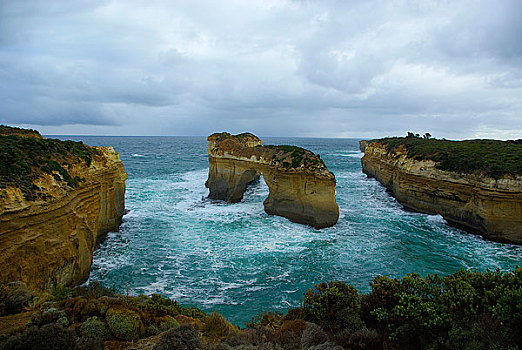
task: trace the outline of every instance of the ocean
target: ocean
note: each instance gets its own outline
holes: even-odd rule
[[[262,138],[264,144],[287,144],[301,146],[319,154],[337,178],[336,194],[340,212],[339,222],[333,227],[320,230],[291,222],[284,218],[265,214],[262,203],[269,191],[263,179],[248,189],[241,203],[231,204],[207,200],[208,191],[204,185],[208,171],[207,144],[205,137],[113,137],[59,136],[60,139],[80,140],[89,145],[111,145],[119,152],[128,175],[126,195],[126,213],[119,231],[110,233],[95,253],[90,278],[123,293],[158,293],[176,300],[183,305],[197,306],[205,311],[218,311],[234,323],[241,325],[262,311],[284,311],[301,303],[305,291],[322,281],[339,280],[355,286],[360,292],[368,292],[373,277],[384,274],[390,277],[401,277],[409,273],[447,275],[460,268],[510,270],[522,262],[522,246],[492,242],[447,225],[442,217],[404,211],[376,180],[367,178],[361,171],[360,157],[357,139],[282,138]]]

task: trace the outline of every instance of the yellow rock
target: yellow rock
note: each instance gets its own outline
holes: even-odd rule
[[[83,178],[76,188],[69,187],[62,181],[58,181],[50,174],[43,173],[34,183],[44,191],[47,196],[31,201],[26,201],[20,189],[12,187],[0,189],[0,279],[0,283],[11,281],[23,281],[32,289],[47,290],[56,285],[75,285],[84,281],[88,278],[93,252],[97,244],[107,232],[117,229],[121,222],[124,210],[125,181],[127,177],[118,153],[111,147],[95,147],[98,151],[93,156],[90,167],[83,162],[64,165],[71,177]]]
[[[248,184],[257,179],[262,175],[269,188],[269,195],[264,202],[265,211],[269,214],[283,216],[294,222],[306,224],[318,228],[334,226],[338,219],[339,211],[335,196],[335,176],[326,167],[320,158],[311,152],[300,148],[289,146],[278,147],[274,146],[261,146],[261,141],[254,135],[248,133],[236,135],[231,135],[227,133],[220,133],[208,136],[209,175],[206,185],[210,191],[209,198],[224,200],[232,203],[240,201]]]
[[[382,144],[375,142],[369,143],[365,142],[360,144],[365,153],[361,161],[364,174],[375,178],[386,187],[397,200],[405,207],[412,210],[430,214],[438,214],[444,217],[449,223],[475,233],[479,233],[489,239],[522,244],[522,177],[495,179],[474,174],[460,174],[435,168],[435,162],[428,160],[418,161],[408,158],[405,151],[388,152]]]

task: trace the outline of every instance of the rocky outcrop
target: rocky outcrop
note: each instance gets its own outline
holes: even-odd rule
[[[294,222],[306,224],[318,228],[334,226],[338,219],[339,212],[335,197],[335,176],[328,170],[319,156],[299,147],[289,146],[262,146],[259,138],[249,133],[234,135],[226,133],[217,133],[208,137],[209,175],[206,185],[210,191],[209,198],[228,201],[232,203],[240,201],[249,183],[258,179],[262,175],[269,188],[269,195],[264,202],[265,211],[269,214],[283,216]]]
[[[359,147],[361,152],[365,152],[365,150],[367,146],[369,143],[369,141],[364,140],[360,140],[362,141],[359,141]]]
[[[89,165],[81,159],[75,159],[68,163],[60,163],[63,168],[47,172],[42,172],[32,181],[33,187],[39,189],[39,195],[34,197],[28,196],[18,186],[8,185],[0,189],[0,264],[2,268],[0,274],[0,283],[11,281],[23,281],[32,289],[47,290],[56,285],[75,285],[86,280],[89,274],[93,251],[100,240],[107,232],[117,229],[121,222],[124,208],[125,181],[127,177],[118,153],[111,147],[89,147],[81,145],[92,152],[89,159]],[[70,181],[64,181],[64,174]],[[54,145],[61,141],[53,140]]]
[[[384,145],[378,142],[372,142],[365,145],[365,154],[361,161],[363,172],[369,176],[375,178],[388,189],[393,196],[405,207],[412,210],[430,214],[440,214],[449,223],[475,233],[479,233],[489,239],[500,241],[522,244],[522,179],[519,175],[511,177],[506,176],[497,179],[477,174],[461,174],[436,168],[436,163],[431,160],[416,160],[408,157],[408,153],[403,147],[389,152]]]

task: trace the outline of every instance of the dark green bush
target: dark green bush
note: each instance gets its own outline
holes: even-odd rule
[[[64,328],[60,325],[53,323],[39,327],[33,326],[28,328],[24,333],[18,335],[12,336],[2,343],[0,345],[0,350],[57,350],[55,349],[74,350],[77,346],[77,338],[74,331],[69,329]]]
[[[102,340],[106,340],[110,339],[111,335],[106,323],[101,319],[95,316],[89,318],[81,325],[79,330],[81,335],[88,338],[92,337],[101,339]]]
[[[358,293],[354,287],[338,281],[331,281],[327,283],[323,282],[315,286],[306,292],[303,306],[307,313],[307,319],[318,324],[328,332],[335,333],[348,328],[355,330],[363,326],[359,313]]]
[[[519,343],[522,338],[516,330],[522,325],[522,309],[521,294],[522,272],[519,267],[512,272],[504,273],[499,270],[482,273],[462,269],[453,274],[442,278],[435,275],[428,275],[425,279],[413,273],[401,279],[393,279],[383,276],[376,277],[371,284],[372,290],[368,295],[362,296],[362,312],[367,325],[386,335],[390,341],[400,344],[406,348],[423,348],[442,339],[449,339],[455,343],[483,342],[480,337],[486,334],[494,335],[505,334],[502,338],[508,342],[507,347]]]
[[[312,346],[323,344],[329,340],[327,335],[324,331],[319,325],[313,323],[309,323],[305,329],[301,337],[301,344],[302,348],[307,349]]]
[[[0,300],[6,313],[10,314],[14,313],[18,313],[24,310],[29,304],[36,296],[35,294],[28,290],[26,285],[22,282],[12,282],[4,286],[0,294],[1,300]]]
[[[158,342],[153,349],[156,350],[198,350],[203,348],[203,345],[199,337],[197,328],[194,325],[184,324],[177,328],[169,330],[163,334]]]

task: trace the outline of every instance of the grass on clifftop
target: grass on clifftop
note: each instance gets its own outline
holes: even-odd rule
[[[324,162],[321,160],[319,155],[316,155],[312,152],[303,148],[297,146],[285,145],[265,145],[266,148],[275,150],[277,153],[273,155],[273,159],[281,161],[288,158],[292,162],[283,161],[282,165],[287,168],[297,168],[303,165],[307,168],[316,168],[320,166],[324,166]]]
[[[384,144],[388,152],[394,151],[403,145],[408,152],[408,157],[417,160],[431,160],[437,163],[436,168],[443,170],[461,173],[474,173],[488,176],[497,179],[506,175],[511,176],[522,175],[522,140],[506,141],[479,139],[475,140],[455,141],[425,138],[415,137],[410,136],[408,137],[396,137],[371,140]]]
[[[81,142],[67,141],[62,141],[55,139],[47,139],[31,137],[23,137],[16,135],[0,135],[0,188],[4,188],[12,186],[20,188],[27,200],[33,200],[37,197],[43,195],[39,192],[39,188],[33,184],[33,180],[37,179],[42,173],[47,173],[52,174],[59,181],[65,181],[70,187],[75,187],[81,179],[71,177],[66,169],[65,165],[82,161],[90,165],[92,156],[95,150],[85,145]]]
[[[20,128],[7,126],[5,125],[0,125],[0,135],[16,135],[28,137],[32,137],[43,138],[37,130]]]

